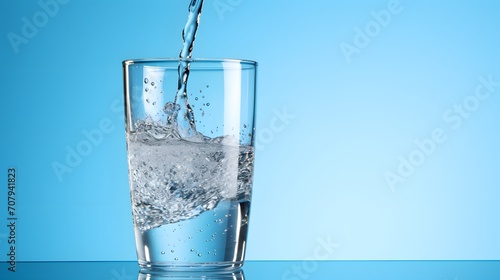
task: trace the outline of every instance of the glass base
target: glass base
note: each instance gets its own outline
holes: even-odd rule
[[[166,272],[196,272],[225,273],[232,272],[240,270],[243,265],[243,261],[235,262],[217,262],[197,263],[165,262],[147,262],[138,260],[138,262],[141,269],[141,273],[150,273],[154,274]]]

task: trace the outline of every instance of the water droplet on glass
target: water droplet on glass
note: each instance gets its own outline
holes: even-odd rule
[[[206,88],[209,88],[209,85],[206,85]]]
[[[177,257],[173,259],[177,261],[179,259]]]
[[[171,253],[174,253],[174,250],[172,248]]]
[[[210,103],[206,103],[206,106],[210,106]]]
[[[145,82],[147,84],[149,81],[146,77],[144,80],[144,84]]]
[[[145,88],[145,91],[148,92],[149,90],[149,88]]]
[[[202,229],[198,230],[201,232],[202,232]]]
[[[152,105],[156,105],[156,102],[153,102]]]
[[[196,250],[192,249],[189,251],[193,252]]]
[[[155,83],[153,82],[151,82],[151,86],[155,86]]]
[[[197,255],[200,257],[203,255],[200,253]]]
[[[166,253],[163,251],[160,253],[163,255]]]
[[[195,100],[198,100],[198,97],[195,97]]]

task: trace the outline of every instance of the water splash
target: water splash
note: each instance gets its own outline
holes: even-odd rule
[[[187,86],[190,70],[190,63],[185,60],[191,58],[193,49],[202,9],[203,0],[192,0],[188,9],[188,19],[182,32],[183,46],[180,52],[179,57],[181,60],[178,67],[178,87],[174,102],[176,104],[180,105],[175,117],[177,126],[178,126],[180,134],[183,138],[188,138],[196,135],[196,128],[193,110],[189,103],[187,92]]]

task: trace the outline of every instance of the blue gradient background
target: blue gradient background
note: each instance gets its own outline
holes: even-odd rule
[[[499,1],[399,1],[400,11],[348,62],[340,47],[342,42],[353,45],[357,27],[363,29],[374,20],[371,12],[386,9],[390,1],[319,1],[206,0],[193,57],[245,58],[259,61],[258,100],[258,145],[251,223],[247,255],[248,260],[301,259],[500,259],[500,178],[499,149],[500,85],[456,128],[443,118],[443,114],[473,94],[481,76],[500,81]],[[29,19],[42,10],[37,1],[0,1],[0,58],[2,62],[0,116],[1,124],[0,177],[6,178],[8,167],[17,167],[18,260],[135,260],[135,255],[127,178],[122,93],[122,59],[177,56],[181,42],[180,32],[186,20],[188,0],[127,0],[121,1],[73,0],[59,6],[59,11],[15,52],[8,38],[10,32],[21,35],[24,17]],[[384,176],[388,171],[397,174],[400,156],[407,158],[417,147],[414,141],[429,138],[434,129],[442,129],[446,137],[412,174],[391,190]],[[74,149],[86,139],[83,132],[98,129],[101,122],[107,123],[110,129],[72,171],[63,174],[60,181],[52,166],[56,162],[64,164],[68,147]],[[0,225],[6,223],[7,183],[0,190]],[[6,226],[0,226],[0,260],[6,259]],[[335,249],[325,250],[325,239],[335,243]],[[320,256],[315,248],[323,248]]]

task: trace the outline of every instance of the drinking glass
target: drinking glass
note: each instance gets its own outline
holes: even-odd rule
[[[124,77],[127,150],[129,173],[129,181],[138,265],[144,270],[177,271],[235,270],[243,265],[248,230],[254,162],[256,81],[257,63],[253,61],[230,59],[141,59],[123,61]]]

